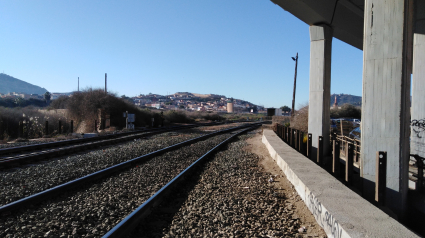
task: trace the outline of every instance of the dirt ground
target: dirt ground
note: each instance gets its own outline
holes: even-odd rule
[[[281,189],[285,195],[288,201],[290,201],[295,207],[294,211],[302,223],[301,227],[305,227],[306,230],[303,237],[327,237],[324,231],[317,223],[314,217],[308,209],[307,207],[295,190],[293,186],[287,179],[276,163],[271,157],[268,151],[265,146],[262,142],[262,134],[260,130],[255,136],[251,138],[247,141],[249,145],[246,149],[256,154],[261,158],[259,162],[264,171],[275,175],[274,180],[274,186]]]

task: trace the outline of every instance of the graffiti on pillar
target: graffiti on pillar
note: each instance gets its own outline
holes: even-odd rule
[[[421,133],[425,131],[425,119],[416,120],[415,118],[415,120],[411,120],[411,122],[410,124],[414,133],[415,133],[418,138],[422,138]]]
[[[316,219],[321,227],[322,227],[326,230],[330,231],[335,238],[341,238],[342,236],[342,228],[332,214],[328,212],[324,207],[323,209],[321,202],[310,192],[307,197],[306,201],[308,207],[313,214]]]

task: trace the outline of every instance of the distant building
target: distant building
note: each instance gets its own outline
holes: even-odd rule
[[[232,100],[228,100],[227,103],[227,112],[229,113],[233,113],[234,112],[233,101]]]
[[[333,106],[334,109],[337,109],[338,108],[337,97],[335,94],[335,100]]]

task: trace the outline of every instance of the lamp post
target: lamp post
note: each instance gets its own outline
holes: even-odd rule
[[[292,104],[291,117],[295,116],[294,115],[294,111],[295,99],[296,86],[297,70],[298,54],[297,52],[296,58],[292,57],[291,57],[295,62],[295,69],[294,84],[293,95]]]

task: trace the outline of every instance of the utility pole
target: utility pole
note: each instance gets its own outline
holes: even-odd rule
[[[79,91],[79,76],[78,78],[78,93]]]
[[[107,73],[105,73],[105,93],[107,93]]]
[[[296,58],[292,57],[291,58],[296,62],[295,66],[295,70],[294,83],[293,95],[292,104],[291,117],[295,116],[294,115],[295,98],[296,88],[297,71],[298,54],[297,52]]]

